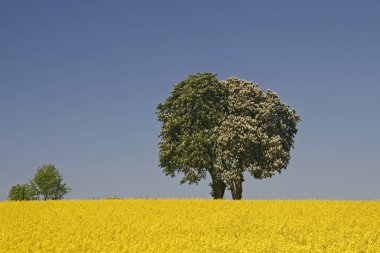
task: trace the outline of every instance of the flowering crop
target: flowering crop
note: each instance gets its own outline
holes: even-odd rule
[[[9,202],[0,202],[0,252],[145,252],[305,252],[380,252],[380,201],[342,201],[286,200],[276,201],[168,200],[93,200]]]

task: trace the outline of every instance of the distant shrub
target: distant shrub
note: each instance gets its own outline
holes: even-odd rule
[[[17,184],[13,186],[10,189],[8,196],[8,200],[15,201],[21,201],[34,200],[38,199],[38,198],[37,194],[33,188],[30,184]]]

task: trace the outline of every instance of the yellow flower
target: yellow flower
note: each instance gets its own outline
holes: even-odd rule
[[[250,201],[176,200],[135,200],[51,201],[11,202],[0,202],[0,253],[23,252],[175,252],[338,252],[380,252],[380,201],[319,201],[313,200],[297,201],[293,200],[273,201]]]

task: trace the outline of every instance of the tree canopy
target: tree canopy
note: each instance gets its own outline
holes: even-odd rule
[[[264,90],[254,83],[234,77],[229,78],[224,81],[219,81],[214,73],[199,73],[190,76],[174,86],[173,90],[165,102],[157,106],[158,119],[162,124],[159,147],[159,160],[165,174],[173,177],[180,172],[183,176],[180,183],[197,183],[209,173],[211,177],[212,197],[217,198],[223,198],[226,185],[231,191],[233,199],[242,199],[242,183],[244,179],[244,172],[248,172],[256,179],[271,177],[286,168],[290,159],[289,151],[292,147],[300,118],[295,111],[281,101],[276,93],[270,90]]]

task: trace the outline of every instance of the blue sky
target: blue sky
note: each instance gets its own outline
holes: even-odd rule
[[[17,183],[26,183],[33,175],[37,167],[45,163],[54,163],[73,190],[66,198],[99,198],[115,196],[125,198],[210,198],[209,179],[197,185],[179,185],[179,178],[166,178],[158,166],[158,138],[160,127],[155,114],[155,106],[166,98],[174,85],[191,73],[207,71],[217,73],[220,79],[235,76],[256,82],[261,86],[276,91],[284,102],[295,108],[302,118],[289,166],[282,174],[260,181],[247,177],[243,187],[243,199],[380,199],[380,183],[380,99],[380,5],[378,1],[116,1],[1,1],[0,6],[0,200],[6,199],[10,187]]]

